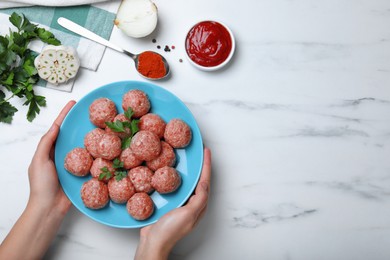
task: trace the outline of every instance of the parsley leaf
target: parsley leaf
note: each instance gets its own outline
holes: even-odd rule
[[[126,148],[130,147],[131,142],[132,138],[139,130],[139,129],[138,125],[139,121],[138,119],[133,119],[135,120],[131,120],[129,128],[131,129],[131,136],[129,136],[123,139],[122,142],[122,150],[126,149]]]
[[[138,126],[139,121],[137,118],[136,120],[132,120],[131,123],[131,127],[130,125],[132,136],[133,136],[139,131],[139,127]]]
[[[14,107],[8,102],[4,100],[1,100],[0,103],[0,122],[7,123],[11,123],[13,115],[18,111],[15,107]],[[1,93],[3,93],[2,91]]]
[[[23,18],[19,15],[17,13],[13,12],[10,17],[9,19],[12,24],[20,30],[21,30],[21,27]]]
[[[117,158],[116,157],[113,161],[113,167],[114,169],[118,169],[123,168],[124,164],[124,163]]]
[[[27,118],[31,123],[40,111],[40,107],[46,106],[46,101],[44,97],[36,95],[33,90],[34,85],[38,82],[39,78],[37,70],[34,65],[34,59],[38,54],[28,49],[29,43],[34,40],[40,40],[45,43],[56,45],[61,44],[59,40],[50,32],[32,23],[23,15],[13,12],[9,18],[9,22],[17,28],[17,32],[10,30],[8,35],[0,36],[0,88],[3,87],[13,94],[6,100],[0,94],[0,122],[11,123],[13,116],[18,110],[7,101],[15,96],[26,99],[23,105],[28,106]],[[4,94],[1,89],[1,94]]]
[[[131,120],[131,118],[134,114],[134,113],[131,107],[127,107],[129,108],[124,112],[125,117],[130,120]]]
[[[122,121],[118,120],[114,121],[116,122],[105,122],[105,123],[109,128],[115,132],[121,132],[119,133],[125,132],[125,127]]]
[[[125,138],[122,140],[122,142],[121,146],[122,150],[123,150],[129,147],[130,147],[131,142],[132,138],[132,136],[130,136]]]
[[[123,179],[123,178],[127,176],[127,172],[126,169],[123,168],[124,164],[124,163],[117,158],[116,157],[113,161],[113,167],[115,170],[114,175],[116,180],[119,181]],[[101,167],[101,172],[99,176],[99,180],[105,179],[106,180],[110,179],[113,175],[112,176],[112,172],[109,171],[107,167],[103,167],[102,169]]]
[[[40,112],[40,107],[46,106],[46,101],[44,97],[42,96],[38,96],[34,94],[33,90],[30,90],[32,91],[27,93],[33,93],[29,95],[31,97],[22,105],[27,105],[29,106],[27,114],[27,120],[31,122],[35,119],[36,115],[38,115]]]
[[[49,31],[48,31],[43,28],[37,28],[36,31],[37,35],[41,41],[42,41],[49,44],[54,45],[59,45],[62,43],[57,39],[55,38],[54,34]]]
[[[120,181],[121,180],[125,177],[127,176],[127,171],[123,170],[121,171],[115,171],[115,177],[116,181]]]
[[[101,174],[100,172],[98,179],[100,180],[104,180],[102,179],[106,180],[110,179],[112,176],[112,174],[107,167],[108,166],[105,166],[99,170],[101,170]]]
[[[129,107],[124,113],[125,117],[130,121],[123,121],[117,120],[114,122],[105,122],[105,123],[109,128],[115,132],[120,133],[125,133],[128,128],[131,132],[131,136],[127,137],[122,140],[122,149],[129,147],[131,139],[134,134],[139,131],[138,125],[139,121],[138,119],[131,119],[134,114],[133,110]]]

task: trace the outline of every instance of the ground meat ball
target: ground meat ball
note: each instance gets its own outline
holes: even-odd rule
[[[156,114],[148,113],[140,118],[140,120],[138,126],[140,130],[145,130],[150,131],[156,134],[160,139],[163,138],[166,125],[166,124],[162,118]]]
[[[156,191],[162,194],[170,193],[174,191],[180,186],[181,182],[181,178],[176,169],[171,167],[165,166],[165,167],[158,169],[155,173],[152,178],[152,185]]]
[[[157,135],[149,131],[138,131],[133,137],[131,141],[130,147],[134,154],[138,159],[147,161],[155,159],[160,154],[161,150],[161,145],[160,140]]]
[[[135,189],[133,185],[128,177],[125,177],[120,180],[119,181],[114,178],[110,179],[108,183],[108,187],[109,195],[112,201],[113,201],[120,204],[126,203],[134,194],[135,193]]]
[[[117,114],[117,110],[114,102],[111,100],[107,98],[100,98],[93,101],[89,108],[89,117],[91,122],[96,126],[102,128],[106,128],[105,122],[112,122],[115,117]]]
[[[133,110],[134,114],[133,117],[138,118],[146,114],[147,114],[150,109],[150,102],[147,96],[143,91],[139,90],[131,90],[124,94],[122,101],[122,107],[125,112],[129,107]]]
[[[144,220],[148,218],[153,214],[154,210],[154,205],[152,200],[148,194],[144,193],[135,193],[128,201],[126,206],[128,212],[134,219],[139,220]]]
[[[103,182],[102,182],[95,178],[93,178],[83,184],[81,190],[81,197],[83,202],[85,206],[91,209],[99,209],[105,207],[109,201],[109,197],[107,185]]]
[[[112,160],[120,155],[121,151],[121,140],[118,136],[110,134],[105,133],[98,144],[98,151],[99,157],[104,158],[102,159]]]
[[[119,158],[122,163],[123,161],[123,168],[128,169],[134,168],[142,164],[143,161],[138,159],[134,154],[130,148],[125,148],[121,153]]]
[[[135,188],[136,192],[143,192],[150,193],[154,190],[151,184],[152,176],[153,178],[153,173],[150,169],[145,166],[138,166],[138,167],[131,169],[128,173],[128,175]]]
[[[102,172],[102,168],[107,167],[108,171],[111,173],[111,177],[108,177],[105,178],[100,181],[108,182],[110,178],[113,176],[114,176],[115,169],[113,167],[113,163],[112,161],[101,158],[96,158],[93,162],[92,166],[90,170],[92,177],[99,178],[99,177]]]
[[[86,176],[89,172],[93,162],[93,158],[85,148],[74,148],[74,149],[67,153],[67,154],[64,161],[64,166],[67,171],[76,176]]]
[[[190,128],[185,122],[180,119],[173,119],[167,123],[164,134],[164,137],[165,141],[169,143],[173,148],[183,148],[187,146],[190,142],[192,138],[192,133]]]
[[[161,145],[162,149],[160,155],[156,158],[152,160],[146,162],[147,167],[154,171],[165,166],[172,166],[175,164],[176,158],[175,153],[172,147],[167,143],[163,141],[161,141]]]
[[[105,129],[106,133],[114,134],[123,139],[127,137],[131,136],[131,129],[127,127],[123,128],[125,129],[125,132],[117,132],[113,130],[109,127],[106,127]],[[112,122],[116,122],[118,120],[122,122],[130,122],[130,120],[123,114],[118,114],[113,120]]]
[[[102,129],[98,128],[94,128],[93,130],[87,133],[84,139],[84,145],[90,154],[95,158],[96,158],[99,156],[98,149],[98,144],[100,141],[105,132]]]

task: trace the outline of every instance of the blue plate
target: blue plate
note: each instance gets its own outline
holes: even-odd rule
[[[62,124],[55,148],[55,162],[60,182],[65,193],[76,208],[89,217],[103,224],[114,227],[121,228],[139,228],[154,223],[161,217],[168,212],[183,205],[192,194],[200,177],[203,160],[203,145],[200,131],[195,119],[183,102],[174,95],[166,90],[158,86],[147,82],[129,81],[122,81],[109,84],[96,89],[85,96],[79,101],[75,105],[68,114]],[[138,89],[144,91],[148,96],[151,103],[151,112],[159,115],[167,122],[173,118],[179,118],[185,121],[192,129],[193,138],[189,146],[184,149],[175,149],[177,160],[176,167],[182,178],[182,184],[176,192],[164,195],[154,192],[151,195],[155,205],[155,211],[151,217],[143,221],[138,221],[134,219],[127,213],[125,204],[117,204],[111,201],[105,208],[97,210],[92,210],[85,207],[81,199],[80,192],[82,184],[91,178],[91,176],[81,177],[74,176],[65,170],[64,165],[64,158],[69,151],[76,147],[84,147],[83,143],[85,135],[95,127],[89,120],[89,106],[96,99],[102,97],[106,97],[115,102],[119,113],[124,112],[121,106],[122,102],[122,95],[132,89]]]

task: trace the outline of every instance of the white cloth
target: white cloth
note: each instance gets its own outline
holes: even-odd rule
[[[46,6],[72,6],[77,5],[92,4],[96,3],[110,1],[108,0],[9,0],[4,0],[0,2],[0,9],[15,7],[19,7],[35,5]]]

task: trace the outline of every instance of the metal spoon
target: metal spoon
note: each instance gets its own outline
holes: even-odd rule
[[[164,76],[157,78],[151,78],[146,75],[143,75],[138,69],[139,56],[146,52],[138,54],[134,54],[112,43],[81,26],[63,17],[59,17],[57,21],[61,26],[79,35],[89,39],[110,48],[122,53],[126,54],[134,60],[137,71],[144,77],[151,80],[156,80],[164,78],[168,75],[170,71],[168,62],[166,60],[163,56],[155,52],[153,52],[161,57],[164,64],[166,72]]]

